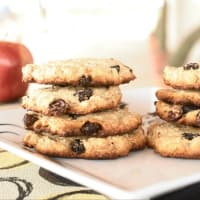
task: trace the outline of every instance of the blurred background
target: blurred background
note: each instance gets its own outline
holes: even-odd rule
[[[199,43],[200,33],[200,0],[156,0],[152,1],[148,0],[50,0],[7,0],[5,1],[0,1],[0,39],[4,40],[21,42],[29,48],[33,55],[35,62],[41,62],[49,60],[74,58],[77,57],[111,57],[116,58],[133,68],[138,79],[130,84],[140,86],[150,86],[162,84],[161,77],[163,67],[167,64],[178,66],[190,61],[198,61],[200,57],[200,47]]]

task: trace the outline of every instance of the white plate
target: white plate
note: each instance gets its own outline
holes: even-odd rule
[[[47,157],[24,148],[21,141],[25,131],[17,127],[5,126],[0,126],[0,132],[5,132],[6,133],[0,134],[0,147],[16,154],[55,173],[96,190],[114,199],[147,199],[182,187],[200,181],[200,160],[194,160],[166,158],[161,157],[150,149],[147,149],[130,153],[128,157],[121,158],[113,160],[95,160],[73,159],[66,159]],[[123,90],[124,100],[128,102],[132,111],[136,111],[142,114],[154,111],[155,88],[135,88],[131,89]],[[22,125],[22,121],[24,110],[20,109],[14,109],[16,110],[0,111],[0,123],[12,123]],[[18,132],[19,135],[10,134],[5,131],[8,131]]]

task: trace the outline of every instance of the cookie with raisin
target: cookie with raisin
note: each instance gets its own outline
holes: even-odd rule
[[[54,86],[52,87],[50,86],[46,88],[42,88],[34,90],[27,96],[23,97],[22,101],[22,105],[25,109],[41,113],[45,115],[58,116],[65,114],[85,114],[102,110],[112,109],[117,107],[121,100],[121,92],[118,86],[102,87],[77,87],[67,86],[69,87]]]
[[[41,64],[29,64],[23,67],[23,80],[26,82],[35,82],[43,84],[65,85],[80,86],[99,86],[118,85],[123,83],[127,83],[130,81],[136,79],[132,69],[119,61],[115,59],[111,58],[102,59],[98,58],[80,58],[78,59],[73,59],[57,61],[51,61],[47,63]]]
[[[123,156],[127,156],[129,153],[131,151],[144,148],[146,143],[146,138],[143,130],[140,126],[138,129],[122,135],[109,136],[105,137],[91,137],[85,136],[69,137],[65,137],[51,134],[43,132],[41,133],[37,133],[30,131],[26,133],[24,137],[23,142],[25,146],[31,147],[42,154],[53,156],[61,157],[93,159],[111,159]]]
[[[157,101],[155,104],[156,108],[156,112],[159,117],[164,120],[170,122],[187,125],[193,126],[200,127],[200,107],[196,106],[187,105],[173,104],[168,103],[161,101]]]
[[[25,114],[24,119],[24,123],[26,128],[33,131],[38,132],[48,132],[52,134],[56,134],[62,136],[79,136],[81,135],[95,137],[103,137],[113,135],[122,134],[133,130],[142,124],[141,115],[128,111],[127,108],[123,108],[122,109],[120,105],[117,109],[108,110],[89,114],[83,115],[71,114],[59,116],[48,116],[33,112],[30,111]]]
[[[167,157],[188,158],[200,158],[200,128],[190,127],[192,126],[179,125],[172,123],[162,122],[160,123],[156,123],[152,125],[148,128],[147,139],[147,145],[152,148],[158,153],[163,156]]]
[[[170,86],[174,88],[181,89],[200,89],[200,68],[199,63],[192,62],[192,63],[185,64],[184,66],[176,67],[170,66],[166,66],[164,70],[164,76],[163,74],[165,84]]]

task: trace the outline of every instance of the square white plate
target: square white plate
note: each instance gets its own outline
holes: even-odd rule
[[[25,132],[25,130],[16,127],[3,125],[5,126],[0,126],[0,138],[0,147],[1,147],[30,161],[57,174],[94,189],[114,199],[147,199],[188,185],[200,181],[200,160],[164,158],[155,153],[151,149],[147,149],[130,153],[128,157],[121,158],[113,160],[90,160],[78,159],[56,158],[44,156],[23,147],[22,142],[22,137]],[[143,114],[154,111],[155,92],[156,88],[134,88],[123,90],[123,97],[124,101],[128,102],[130,110]],[[10,123],[22,126],[22,119],[25,111],[22,109],[14,109],[16,110],[0,111],[0,123]],[[19,133],[18,135],[7,133],[7,131],[11,131]]]

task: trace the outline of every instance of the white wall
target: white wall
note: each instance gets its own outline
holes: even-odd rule
[[[28,46],[32,52],[36,62],[58,59],[64,59],[76,57],[114,57],[120,60],[126,64],[132,66],[135,71],[137,78],[131,85],[143,85],[148,86],[156,84],[158,82],[155,78],[150,63],[148,48],[148,38],[149,34],[155,26],[158,15],[159,8],[162,6],[163,0],[87,0],[17,0],[8,0],[7,3],[0,3],[0,7],[8,4],[12,15],[1,24],[0,37],[13,40],[20,40]],[[173,51],[184,37],[191,30],[200,22],[200,0],[168,0],[169,6],[168,32],[169,36],[168,45],[170,50]],[[196,45],[190,55],[190,59],[196,59],[200,58],[199,45]]]

